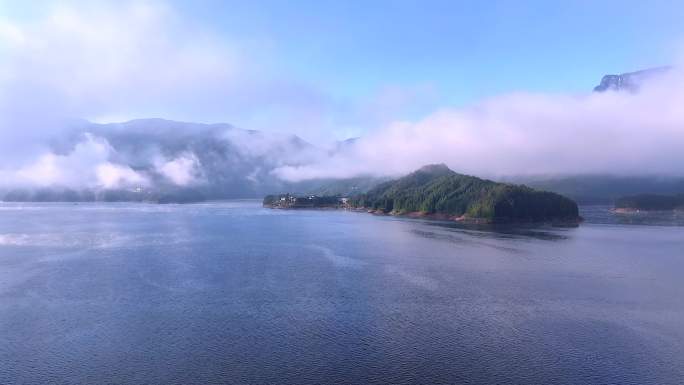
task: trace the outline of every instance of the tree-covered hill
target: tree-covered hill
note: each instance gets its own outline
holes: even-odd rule
[[[498,183],[471,176],[459,174],[451,170],[444,164],[426,166],[402,178],[380,184],[366,193],[350,198],[349,203],[354,207],[396,214],[420,213],[445,215],[467,219],[480,219],[493,222],[575,220],[579,219],[577,204],[569,198],[550,192],[535,190],[526,186]]]

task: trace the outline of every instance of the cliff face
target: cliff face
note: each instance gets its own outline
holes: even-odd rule
[[[661,75],[669,71],[672,68],[668,66],[666,67],[658,67],[634,72],[630,72],[617,75],[613,74],[603,76],[599,85],[594,88],[594,92],[617,91],[637,92],[642,83],[655,76]]]

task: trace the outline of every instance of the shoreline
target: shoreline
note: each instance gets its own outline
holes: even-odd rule
[[[379,216],[390,216],[414,219],[423,219],[437,221],[443,221],[474,225],[522,224],[548,224],[553,226],[566,227],[575,227],[584,221],[583,217],[546,220],[537,221],[533,220],[522,220],[477,218],[469,217],[465,215],[460,216],[441,213],[429,213],[417,211],[402,213],[393,211],[389,212],[364,208],[350,207],[285,207],[270,205],[263,205],[264,208],[287,210],[339,210],[350,211],[360,213],[366,213]]]

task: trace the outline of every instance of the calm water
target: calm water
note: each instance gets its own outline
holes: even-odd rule
[[[285,211],[262,209],[256,201],[190,205],[100,204],[0,204],[0,384],[47,384],[443,384],[684,384],[684,227],[586,223],[578,228],[475,228],[338,211]]]

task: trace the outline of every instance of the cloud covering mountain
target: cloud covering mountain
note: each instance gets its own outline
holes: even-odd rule
[[[13,190],[67,189],[71,191],[90,190],[94,192],[108,190],[121,190],[138,194],[133,198],[144,200],[164,194],[193,194],[195,199],[254,197],[283,188],[285,184],[270,173],[273,169],[287,165],[310,164],[327,155],[327,153],[295,136],[244,130],[225,124],[203,124],[178,122],[159,119],[142,119],[122,123],[98,124],[84,121],[72,122],[69,129],[60,130],[61,134],[48,142],[48,151],[21,167],[2,171],[0,189]]]
[[[633,93],[612,91],[603,93],[565,94],[517,93],[498,96],[464,108],[443,108],[418,121],[397,122],[378,129],[356,141],[354,148],[317,164],[298,166],[284,166],[275,172],[284,179],[293,180],[333,175],[343,177],[375,170],[384,173],[401,174],[425,164],[443,162],[462,172],[478,175],[497,176],[510,175],[603,173],[623,175],[638,174],[673,175],[682,176],[684,172],[680,166],[684,160],[684,108],[684,77],[679,67],[641,84],[639,92]]]

